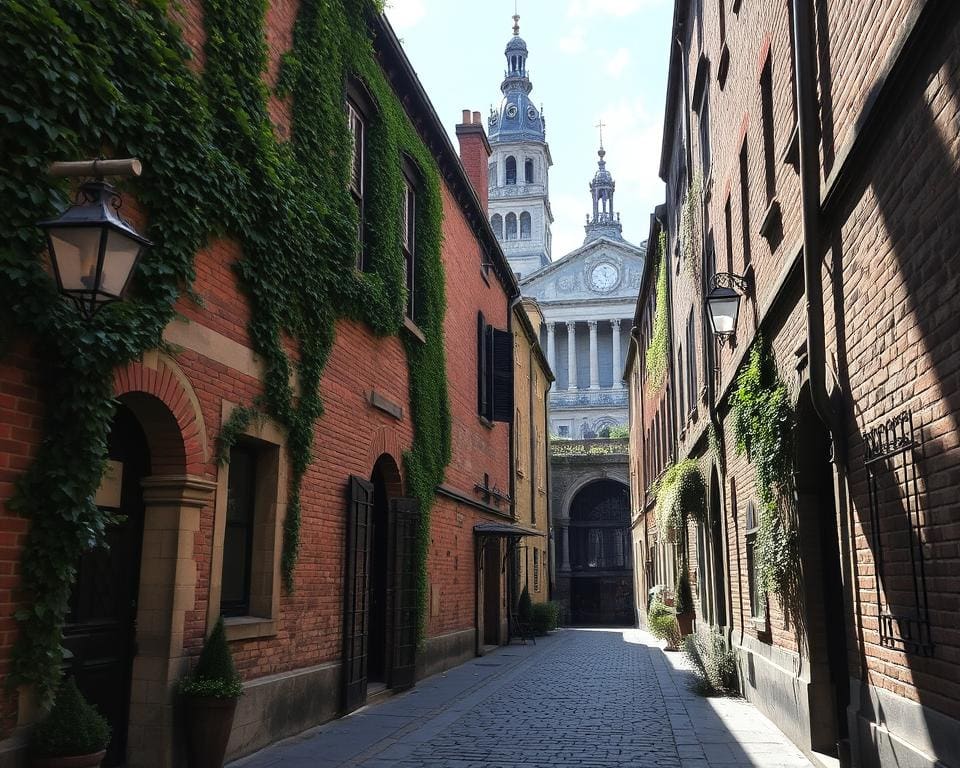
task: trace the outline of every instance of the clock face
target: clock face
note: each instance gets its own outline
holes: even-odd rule
[[[603,263],[596,266],[591,273],[591,284],[594,289],[600,291],[610,291],[616,284],[619,276],[617,268],[613,265],[608,263]]]

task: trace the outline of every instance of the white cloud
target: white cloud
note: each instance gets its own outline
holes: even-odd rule
[[[573,55],[582,52],[585,46],[585,28],[582,26],[575,26],[570,28],[567,34],[559,39],[558,46],[562,52]]]
[[[666,0],[569,0],[567,7],[567,16],[574,19],[585,18],[595,18],[599,16],[612,16],[620,18],[630,16],[646,8],[661,6]]]
[[[392,26],[399,32],[414,27],[426,14],[425,0],[388,0],[386,8],[386,14]]]
[[[630,53],[628,49],[624,48],[620,48],[607,58],[605,66],[607,71],[614,79],[619,78],[630,62]]]

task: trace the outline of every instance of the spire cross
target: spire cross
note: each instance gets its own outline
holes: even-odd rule
[[[600,134],[600,148],[603,149],[603,139],[602,134],[603,128],[607,126],[602,122],[602,118],[595,127],[599,128]]]

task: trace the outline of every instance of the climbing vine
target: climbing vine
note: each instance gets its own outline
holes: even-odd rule
[[[322,411],[319,386],[339,315],[361,320],[381,335],[401,333],[405,292],[399,225],[403,184],[401,157],[406,154],[418,168],[418,322],[427,342],[403,335],[409,366],[414,443],[405,459],[411,491],[422,503],[421,549],[425,553],[433,491],[451,454],[443,340],[444,288],[440,256],[442,212],[437,170],[374,59],[365,16],[379,7],[371,0],[303,0],[290,53],[285,60],[276,97],[291,103],[293,139],[278,141],[269,118],[264,33],[265,0],[206,0],[203,74],[190,68],[190,53],[163,0],[133,4],[120,0],[0,0],[0,76],[9,84],[0,95],[0,133],[8,168],[0,178],[0,297],[19,334],[35,340],[44,407],[43,438],[32,463],[22,475],[7,506],[31,520],[21,560],[21,605],[11,682],[35,684],[42,699],[48,699],[59,678],[61,632],[80,554],[104,541],[104,529],[114,521],[92,502],[104,466],[107,439],[114,414],[112,371],[158,345],[180,295],[192,295],[193,257],[213,236],[232,236],[243,249],[235,271],[251,306],[250,340],[265,369],[261,405],[287,432],[292,472],[282,556],[283,584],[291,591],[299,544],[300,483],[312,459],[313,428]],[[51,160],[102,155],[141,157],[146,173],[124,188],[149,221],[147,234],[155,244],[139,267],[130,301],[103,309],[91,322],[81,321],[55,292],[37,257],[44,247],[35,223],[65,207],[69,189],[45,175]],[[379,175],[366,204],[369,272],[355,271],[356,215],[347,190],[349,141],[342,101],[345,76],[360,78],[377,102],[367,156]],[[217,453],[220,460],[253,414],[239,408],[223,427]],[[425,557],[421,558],[421,624],[425,592]]]
[[[658,481],[654,489],[656,499],[655,516],[658,530],[662,538],[667,539],[671,531],[681,531],[685,529],[688,519],[692,518],[697,522],[703,522],[706,518],[706,483],[699,463],[693,459],[685,459],[668,467]]]
[[[655,289],[656,293],[656,302],[652,333],[646,353],[646,370],[648,383],[653,390],[659,389],[665,383],[668,364],[669,346],[669,313],[667,283],[666,234],[662,230],[659,236],[657,277]]]
[[[764,593],[773,592],[785,607],[792,607],[796,594],[796,580],[798,572],[798,539],[793,501],[793,441],[794,413],[787,388],[779,376],[773,354],[759,335],[751,348],[748,363],[738,376],[736,389],[731,398],[734,421],[734,432],[738,456],[746,454],[754,465],[760,518],[755,551],[759,586]]]
[[[702,178],[699,171],[694,173],[681,210],[679,233],[681,250],[683,256],[685,271],[694,278],[695,284],[699,285],[699,266],[700,256],[695,247],[697,231],[696,227],[698,207],[701,202]]]

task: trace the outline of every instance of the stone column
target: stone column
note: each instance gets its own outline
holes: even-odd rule
[[[620,326],[621,321],[618,319],[611,320],[612,334],[613,370],[613,389],[623,389],[622,377],[623,373],[621,359],[621,349]]]
[[[561,525],[561,531],[562,549],[561,570],[568,571],[570,570],[570,564],[569,557],[570,553],[569,540],[569,527],[566,525]]]
[[[548,363],[555,377],[557,373],[556,360],[555,333],[555,322],[547,322],[547,349]]]
[[[568,390],[575,391],[577,388],[577,369],[576,346],[576,321],[568,321],[566,324],[567,328],[568,342],[567,357],[568,355]]]
[[[588,321],[590,337],[590,389],[595,390],[600,388],[599,379],[598,347],[597,323],[596,319]]]

